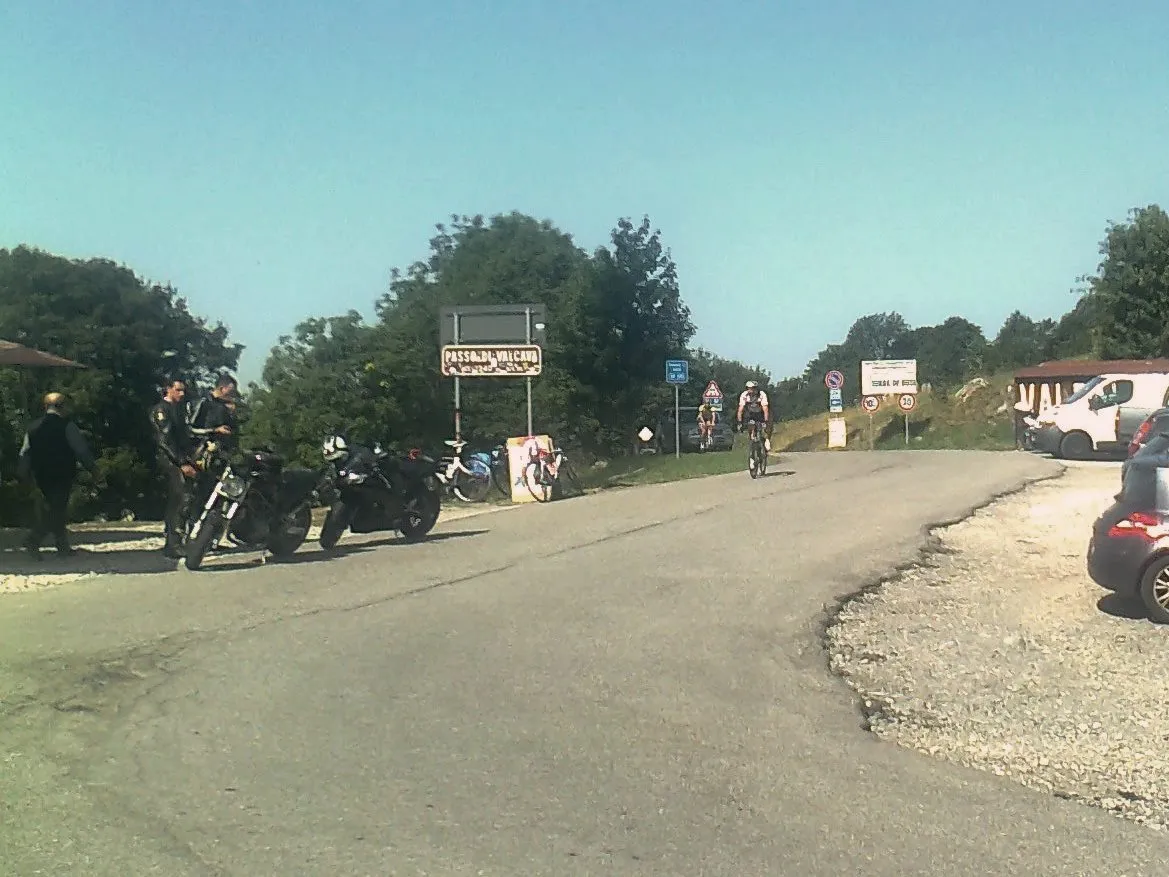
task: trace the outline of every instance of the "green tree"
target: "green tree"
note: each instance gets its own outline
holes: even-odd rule
[[[638,226],[623,218],[612,233],[611,246],[588,255],[552,223],[513,212],[491,218],[452,216],[449,225],[437,225],[427,258],[391,275],[390,290],[376,303],[377,323],[366,327],[357,315],[307,323],[271,353],[264,374],[264,386],[256,389],[252,432],[301,457],[318,447],[325,422],[348,420],[352,429],[392,444],[431,447],[453,432],[453,382],[439,375],[438,313],[441,306],[542,303],[548,311],[543,375],[533,381],[535,429],[599,455],[630,445],[639,421],[664,398],[663,359],[683,353],[694,330],[679,291],[674,263],[647,218]],[[474,443],[485,444],[526,432],[526,386],[521,380],[473,378],[461,381],[463,434]],[[301,389],[308,380],[314,390]]]
[[[1017,309],[1007,317],[987,352],[987,367],[993,370],[1013,368],[1036,364],[1047,359],[1051,351],[1056,327],[1055,321],[1050,319],[1035,321]]]
[[[980,327],[961,317],[952,316],[940,324],[914,330],[910,347],[915,352],[918,365],[918,381],[922,384],[928,383],[940,389],[953,389],[984,369],[987,343]]]
[[[1096,332],[1098,308],[1098,302],[1092,293],[1088,292],[1081,295],[1075,306],[1056,323],[1051,335],[1044,360],[1052,360],[1088,357],[1098,355]]]
[[[1162,357],[1169,356],[1169,215],[1156,204],[1131,210],[1128,222],[1110,224],[1099,250],[1104,259],[1098,267],[1097,274],[1089,280],[1089,287],[1097,308],[1097,345],[1099,354],[1105,359]]]
[[[193,315],[175,289],[144,282],[128,268],[105,259],[74,260],[23,246],[0,252],[0,337],[48,350],[90,366],[83,370],[10,370],[0,385],[9,422],[0,436],[0,479],[12,480],[17,443],[27,420],[39,413],[39,396],[51,387],[69,394],[73,415],[99,454],[97,481],[83,480],[74,500],[75,515],[88,517],[99,513],[115,518],[129,511],[140,517],[159,515],[163,496],[155,477],[153,435],[145,410],[156,401],[165,375],[175,374],[206,383],[216,371],[235,368],[242,346],[228,342],[228,329]],[[10,487],[0,512],[8,520],[23,513],[18,489]]]

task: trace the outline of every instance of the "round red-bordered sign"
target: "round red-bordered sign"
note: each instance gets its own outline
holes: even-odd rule
[[[899,396],[898,402],[899,408],[903,411],[908,413],[914,409],[916,405],[916,396],[913,394],[903,394]]]
[[[870,414],[878,410],[880,403],[879,397],[870,395],[864,397],[862,400],[862,408]]]

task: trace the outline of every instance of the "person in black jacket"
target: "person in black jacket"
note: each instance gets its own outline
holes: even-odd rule
[[[165,514],[165,541],[163,552],[170,557],[178,557],[184,533],[189,480],[194,479],[197,473],[192,457],[194,443],[189,427],[184,403],[185,382],[174,378],[167,384],[163,399],[150,408],[150,418],[154,429],[160,467],[167,477],[167,502]]]
[[[20,453],[18,471],[22,477],[30,476],[44,497],[47,507],[45,514],[38,514],[26,543],[28,553],[39,560],[41,543],[46,535],[53,534],[58,554],[72,555],[66,530],[68,503],[79,463],[91,472],[96,468],[93,456],[76,424],[64,415],[65,398],[61,393],[51,392],[44,397],[45,415],[28,426]]]
[[[190,422],[190,431],[197,439],[212,438],[225,449],[234,450],[238,442],[237,421],[235,413],[235,402],[237,383],[229,374],[223,373],[218,378],[215,386],[208,395],[201,399],[192,412]]]

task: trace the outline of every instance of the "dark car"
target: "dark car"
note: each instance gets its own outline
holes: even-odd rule
[[[1169,407],[1164,407],[1156,410],[1145,419],[1137,429],[1129,443],[1127,453],[1128,458],[1132,457],[1148,443],[1152,436],[1169,432]]]
[[[1127,461],[1122,489],[1113,503],[1094,523],[1087,554],[1088,573],[1096,584],[1126,600],[1142,602],[1151,620],[1169,625],[1169,442],[1157,440]]]
[[[700,435],[697,421],[698,407],[683,407],[679,409],[680,443],[682,452],[699,451]],[[675,453],[675,433],[674,408],[670,407],[662,412],[657,425],[657,446],[659,453]],[[734,443],[734,431],[723,413],[718,413],[712,433],[711,442],[711,450],[732,450]]]
[[[1150,454],[1160,454],[1169,450],[1169,408],[1161,408],[1151,414],[1136,430],[1127,448],[1127,456],[1121,467],[1121,479],[1122,485],[1131,465],[1130,461],[1139,454],[1144,454],[1148,448]]]

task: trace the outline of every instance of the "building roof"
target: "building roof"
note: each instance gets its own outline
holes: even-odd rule
[[[1016,380],[1049,380],[1079,378],[1090,378],[1098,375],[1114,373],[1125,374],[1158,373],[1169,373],[1169,359],[1161,358],[1142,360],[1099,360],[1073,359],[1052,361],[1017,369],[1014,376]]]
[[[0,340],[0,365],[8,365],[34,367],[61,367],[86,368],[82,364],[45,352],[9,341]]]

